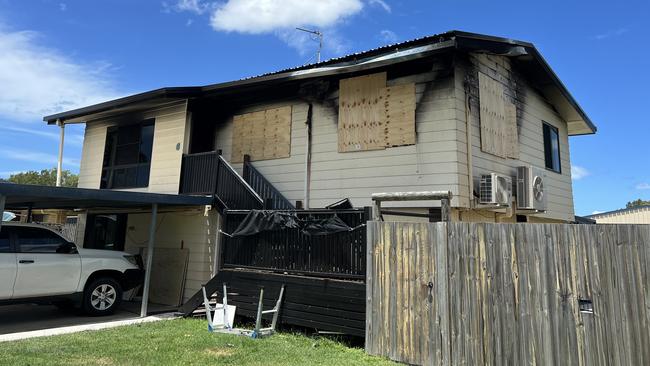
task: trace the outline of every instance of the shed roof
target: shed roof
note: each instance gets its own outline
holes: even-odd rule
[[[213,204],[213,198],[209,196],[198,196],[163,194],[155,193],[111,190],[44,186],[7,183],[0,183],[0,196],[5,196],[5,209],[12,210],[19,210],[31,208],[40,209],[72,209],[95,208],[139,208],[150,207],[153,203],[162,206],[204,206]]]
[[[646,210],[650,210],[650,205],[643,205],[639,206],[636,206],[628,208],[621,209],[604,212],[599,213],[586,216],[586,217],[594,219],[613,215],[633,212]]]
[[[536,81],[547,98],[557,107],[559,112],[569,125],[569,135],[592,134],[598,130],[532,43],[480,34],[457,31],[450,31],[445,33],[424,37],[327,60],[322,62],[285,69],[239,80],[202,86],[162,88],[86,107],[45,116],[43,120],[52,125],[59,120],[65,123],[84,122],[91,118],[98,118],[112,111],[124,112],[138,103],[165,102],[192,98],[216,93],[233,91],[248,86],[270,86],[293,80],[301,80],[336,74],[342,74],[371,69],[425,57],[446,50],[461,50],[471,52],[483,52],[514,57],[538,77]]]

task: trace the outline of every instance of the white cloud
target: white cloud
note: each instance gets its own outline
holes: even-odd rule
[[[380,31],[380,36],[382,40],[386,43],[391,44],[395,43],[398,41],[398,37],[396,33],[392,31],[388,30],[384,30]]]
[[[596,35],[594,38],[597,40],[604,40],[606,39],[620,36],[628,32],[629,29],[625,28],[618,28],[620,29],[612,30],[608,31],[604,33]]]
[[[594,211],[590,214],[592,215],[596,215],[605,212],[603,211]]]
[[[218,31],[223,31],[256,34],[268,33],[303,26],[323,28],[331,27],[345,18],[358,13],[362,10],[363,4],[361,0],[322,0],[316,1],[294,0],[228,0],[227,2],[217,5],[211,16],[211,26]]]
[[[384,1],[382,0],[370,0],[368,1],[370,5],[374,5],[382,7],[386,12],[391,13],[392,11],[391,7]]]
[[[109,74],[110,65],[106,63],[84,64],[72,59],[59,51],[39,44],[40,35],[32,31],[8,31],[0,25],[0,97],[0,116],[11,120],[28,121],[40,121],[43,116],[115,98],[117,94],[111,84]]]
[[[59,142],[60,136],[56,127],[42,125],[41,128],[34,128],[11,125],[12,126],[0,125],[0,131],[3,130],[19,134],[30,135],[34,135],[43,137]],[[83,136],[78,134],[72,134],[66,133],[64,139],[65,143],[77,146],[82,146],[83,142]],[[50,131],[46,131],[42,129],[43,128],[48,128]],[[57,131],[57,132],[49,132],[51,131]]]
[[[637,190],[650,190],[650,183],[644,182],[643,183],[639,183],[636,187]]]
[[[178,0],[172,5],[165,1],[161,3],[163,7],[163,12],[170,13],[171,11],[180,12],[190,12],[199,15],[203,14],[210,10],[214,3],[209,2],[205,2],[200,0]]]
[[[224,0],[220,1],[192,0],[178,0],[172,4],[163,1],[163,11],[168,13],[175,12],[190,12],[198,15],[205,14],[210,14],[210,25],[215,31],[248,34],[273,34],[303,55],[316,53],[318,43],[310,35],[297,31],[295,27],[301,27],[321,30],[324,34],[323,48],[325,52],[337,55],[347,52],[350,48],[350,42],[337,31],[338,27],[348,19],[360,13],[368,6],[379,7],[390,14],[392,8],[383,0]]]
[[[48,167],[52,166],[53,168],[57,163],[57,158],[56,154],[50,154],[38,152],[30,150],[6,149],[0,150],[0,155],[4,158],[15,160],[38,163],[42,164]],[[79,168],[79,160],[75,159],[64,158],[63,161],[64,166],[75,168]]]
[[[573,165],[571,167],[571,175],[573,180],[579,180],[591,174],[590,173],[586,168],[584,168],[579,166]]]

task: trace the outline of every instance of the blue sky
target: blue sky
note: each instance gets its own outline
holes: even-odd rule
[[[236,0],[202,1],[196,0],[108,1],[0,0],[0,178],[17,171],[46,168],[55,166],[58,129],[40,122],[44,115],[162,86],[199,85],[231,80],[298,65],[312,61],[317,47],[308,37],[293,30],[294,26],[317,27],[325,32],[324,59],[385,44],[455,29],[501,36],[533,42],[599,128],[598,135],[570,138],[576,213],[583,214],[620,208],[628,201],[637,198],[650,199],[650,118],[645,108],[650,101],[650,24],[650,1],[430,1],[366,0]],[[74,126],[67,129],[64,164],[67,169],[78,170],[83,128]],[[251,6],[262,7],[265,11],[248,11]]]

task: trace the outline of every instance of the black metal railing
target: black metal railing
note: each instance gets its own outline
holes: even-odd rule
[[[288,229],[259,233],[251,236],[231,238],[223,234],[222,264],[224,268],[245,268],[337,278],[364,279],[366,267],[366,227],[361,225],[371,219],[371,208],[362,209],[334,210],[303,210],[294,211],[300,219],[321,219],[336,215],[349,226],[357,229],[350,231],[318,236],[305,235],[300,229]],[[249,211],[225,211],[224,231],[231,234],[247,215]]]
[[[217,183],[219,156],[217,152],[205,152],[203,153],[191,154],[183,155],[182,161],[181,184],[180,194],[194,194],[209,195],[213,194]]]
[[[243,178],[260,196],[263,200],[266,209],[285,210],[292,210],[296,207],[276,189],[252,164],[248,155],[244,155],[243,170]]]
[[[208,195],[206,194],[214,195],[216,200],[226,209],[261,209],[263,206],[263,200],[253,189],[218,152],[208,152],[204,153],[183,155],[182,168],[182,174],[180,194]]]

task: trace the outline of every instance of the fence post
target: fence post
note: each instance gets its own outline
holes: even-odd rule
[[[450,201],[448,198],[445,198],[441,199],[441,221],[445,222],[449,222],[450,220]]]

